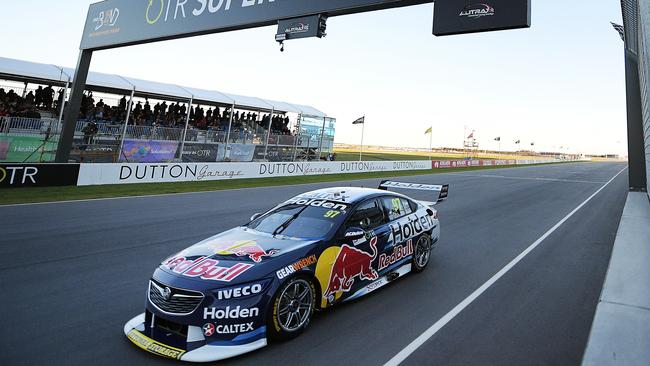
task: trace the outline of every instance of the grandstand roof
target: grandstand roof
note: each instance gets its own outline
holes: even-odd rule
[[[174,85],[103,73],[90,72],[87,81],[87,88],[91,90],[116,94],[130,94],[133,90],[137,96],[166,98],[176,100],[186,100],[191,98],[200,103],[213,103],[225,105],[230,105],[234,103],[236,107],[244,109],[282,112],[299,113],[306,115],[325,118],[326,114],[313,107],[221,92]],[[74,78],[75,70],[71,68],[12,59],[0,57],[0,78],[12,80],[40,83],[49,83],[61,85]]]

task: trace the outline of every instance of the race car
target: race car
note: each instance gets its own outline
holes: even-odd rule
[[[202,241],[164,260],[154,272],[147,289],[145,311],[128,322],[124,327],[125,334],[135,345],[149,352],[169,358],[194,362],[209,362],[232,357],[264,347],[270,341],[291,339],[307,329],[315,311],[368,294],[411,272],[421,272],[428,266],[431,252],[440,239],[440,226],[435,205],[447,197],[449,185],[432,185],[383,181],[378,189],[360,188],[327,188],[298,195],[262,214],[255,214],[248,223]],[[432,192],[434,201],[418,201],[393,191],[396,189],[413,189]]]

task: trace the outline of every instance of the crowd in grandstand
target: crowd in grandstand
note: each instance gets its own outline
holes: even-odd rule
[[[131,108],[130,123],[134,125],[145,126],[153,126],[173,128],[184,128],[187,118],[187,105],[178,102],[168,104],[164,101],[156,103],[153,107],[146,98],[144,102],[140,101],[136,102]],[[126,96],[121,98],[117,106],[110,106],[101,99],[96,103],[92,93],[88,93],[83,95],[79,119],[83,120],[118,124],[126,120],[128,103]],[[199,130],[226,131],[229,127],[232,112],[230,108],[210,107],[207,110],[199,105],[190,107],[189,118],[189,125]],[[237,131],[251,129],[258,125],[264,129],[268,128],[269,120],[271,124],[272,133],[286,135],[291,134],[289,127],[289,117],[276,115],[271,118],[268,114],[262,115],[260,119],[257,113],[240,111],[235,111],[232,120],[232,130]]]
[[[58,97],[55,102],[55,90],[50,86],[44,87],[40,86],[34,91],[30,91],[23,96],[18,94],[12,89],[6,92],[4,88],[0,88],[0,117],[9,116],[14,117],[37,118],[41,118],[41,113],[38,111],[45,111],[52,112],[57,111],[63,97],[63,88],[56,93]]]
[[[64,90],[55,91],[51,86],[39,86],[36,90],[27,92],[23,97],[12,90],[6,91],[0,88],[0,117],[20,117],[40,119],[43,112],[49,112],[54,115],[58,115],[59,108],[64,96]],[[159,102],[152,106],[148,99],[132,103],[129,121],[130,125],[176,128],[184,128],[187,118],[187,103]],[[92,92],[85,92],[82,97],[79,115],[79,120],[84,121],[117,125],[122,124],[127,118],[128,99],[124,96],[114,105],[109,105],[102,99],[96,100]],[[272,133],[278,135],[291,135],[289,116],[263,114],[259,115],[255,112],[235,110],[232,119],[232,132],[243,131],[247,132],[266,130],[270,124]],[[199,105],[190,107],[189,114],[189,124],[192,129],[211,131],[227,131],[231,121],[231,108],[209,107],[204,108]]]

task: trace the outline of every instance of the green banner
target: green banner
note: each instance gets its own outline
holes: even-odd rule
[[[44,144],[44,136],[12,136],[0,135],[0,162],[6,163],[39,162],[53,162],[55,157],[57,142],[52,139]]]

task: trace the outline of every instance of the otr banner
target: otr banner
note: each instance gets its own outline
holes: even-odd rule
[[[72,186],[77,185],[80,168],[79,164],[0,164],[0,188],[13,188],[36,187],[59,186]]]
[[[120,162],[139,163],[150,163],[169,162],[173,160],[176,156],[180,146],[179,141],[154,141],[132,140],[125,140],[123,150],[119,160]]]

